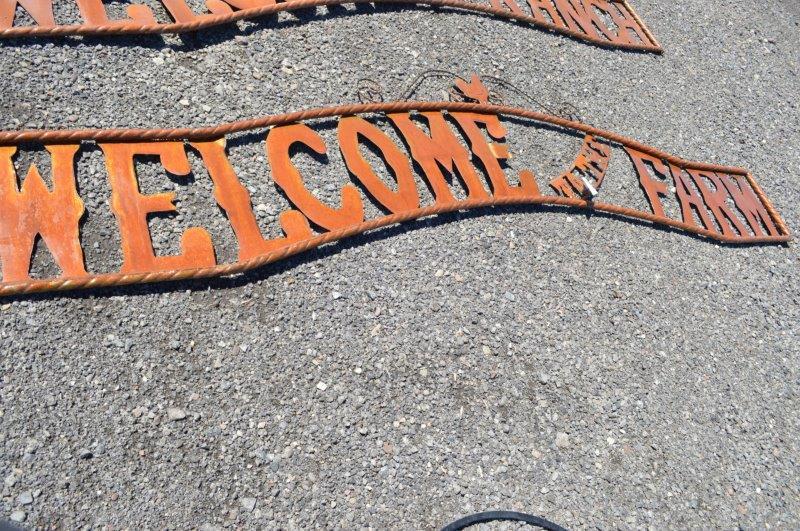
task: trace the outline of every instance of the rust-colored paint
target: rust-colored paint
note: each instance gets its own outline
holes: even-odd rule
[[[668,193],[668,189],[666,181],[669,178],[670,174],[666,164],[660,157],[647,153],[642,150],[629,146],[623,146],[633,162],[639,179],[639,183],[645,193],[653,214],[661,219],[666,217],[660,197],[666,197]],[[648,170],[648,166],[654,171],[652,172]]]
[[[0,0],[0,38],[31,36],[50,37],[76,35],[156,34],[189,32],[241,20],[314,7],[367,3],[408,4],[455,8],[522,22],[601,46],[661,53],[662,48],[626,0],[529,0],[529,6],[523,10],[515,0],[491,0],[484,4],[461,0],[289,0],[283,3],[272,0],[207,0],[208,13],[194,13],[184,0],[160,0],[171,20],[159,23],[150,7],[143,4],[133,4],[126,7],[127,18],[116,20],[109,19],[102,0],[76,0],[83,22],[79,24],[56,22],[53,12],[52,0]],[[17,5],[26,11],[37,23],[33,26],[14,26],[14,18]]]
[[[424,112],[420,114],[426,119],[430,134],[425,133],[413,120],[410,113],[395,113],[387,115],[399,130],[408,144],[413,158],[423,169],[425,178],[434,192],[436,203],[447,204],[456,200],[449,185],[448,180],[442,172],[442,168],[451,174],[456,170],[465,184],[468,198],[474,200],[488,199],[489,195],[470,160],[470,155],[456,137],[441,112]]]
[[[325,144],[321,137],[305,124],[293,124],[277,127],[271,130],[267,137],[266,148],[275,183],[281,188],[293,204],[318,226],[330,231],[361,223],[364,219],[364,212],[360,194],[354,185],[345,185],[341,191],[341,206],[337,208],[326,205],[317,198],[306,188],[300,173],[291,161],[289,150],[292,145],[297,143],[306,146],[321,156],[327,152]]]
[[[503,139],[506,135],[506,130],[501,124],[498,115],[461,112],[450,113],[463,130],[469,143],[473,155],[479,159],[488,175],[492,188],[492,196],[497,197],[521,197],[539,194],[538,185],[530,172],[522,172],[519,177],[521,184],[514,186],[509,184],[500,163],[511,156],[505,144],[494,142]],[[487,143],[480,129],[479,124],[485,126],[488,134],[493,140]]]
[[[183,235],[181,241],[182,254],[175,256],[155,256],[148,226],[148,214],[172,212],[176,210],[174,203],[175,194],[171,192],[152,195],[144,195],[140,193],[134,165],[134,157],[138,155],[157,155],[165,169],[174,175],[185,176],[192,171],[182,142],[160,142],[158,143],[99,144],[105,156],[112,191],[111,209],[118,221],[122,243],[123,260],[122,273],[156,272],[198,267],[210,267],[216,265],[211,237],[205,229],[198,227],[189,228]]]
[[[345,163],[348,169],[365,187],[378,203],[392,213],[398,213],[419,208],[420,198],[416,186],[410,160],[389,137],[374,125],[360,117],[350,116],[341,118],[338,125],[338,136],[339,146]],[[366,139],[379,150],[388,167],[392,169],[397,185],[397,191],[392,190],[376,175],[374,170],[360,152],[359,145],[360,138]]]
[[[439,213],[498,205],[543,204],[584,208],[661,224],[723,242],[744,243],[781,243],[791,240],[787,227],[750,174],[744,169],[686,161],[622,136],[581,123],[533,111],[478,102],[389,102],[316,109],[197,129],[150,130],[0,131],[0,255],[3,271],[0,295],[217,276],[238,273],[362,232]],[[217,264],[210,235],[201,226],[187,229],[181,239],[181,252],[174,256],[159,256],[154,252],[147,220],[152,213],[175,211],[174,193],[141,194],[134,163],[137,156],[155,156],[166,171],[181,177],[191,173],[187,150],[197,151],[213,183],[214,200],[225,213],[240,247],[237,262]],[[124,262],[120,272],[86,273],[78,229],[84,206],[77,192],[74,168],[83,141],[97,141],[104,154],[111,186],[110,206],[118,222]],[[583,141],[571,167],[550,182],[556,194],[542,194],[533,171],[519,170],[519,184],[510,184],[503,165],[512,157],[501,115],[513,116],[532,126],[556,126],[568,135],[583,134]],[[277,217],[285,236],[265,240],[257,223],[249,194],[228,158],[223,134],[271,126],[264,143],[269,167],[264,170],[292,205]],[[325,155],[329,146],[304,120],[339,116],[336,139],[348,172],[367,193],[348,183],[340,189],[341,204],[326,204],[309,190],[301,173],[292,161],[293,147]],[[636,192],[636,179],[651,212],[586,198],[584,181],[598,189],[604,180],[620,177],[608,174],[609,161],[614,148],[626,151],[632,163],[631,194]],[[13,160],[17,143],[42,142],[52,160],[52,190],[48,189],[33,166],[20,186]],[[39,234],[62,272],[59,278],[31,279],[28,272],[34,240]],[[369,148],[380,155],[392,178],[388,182],[381,179],[363,154]],[[456,182],[444,177],[442,170],[458,173],[464,182],[463,199],[455,199]],[[485,101],[475,79],[461,84],[462,93]],[[365,220],[365,201],[373,201],[389,213]],[[365,116],[383,112],[388,118],[383,130]],[[670,201],[681,217],[677,220],[665,214],[665,201]],[[427,182],[432,192],[424,205],[422,180]],[[392,126],[400,138],[397,142],[384,131]],[[416,120],[429,124],[424,131]]]
[[[719,174],[722,182],[729,193],[736,206],[745,217],[750,228],[756,237],[773,236],[785,233],[788,234],[785,224],[780,217],[776,215],[769,201],[765,199],[758,186],[749,174],[745,175],[736,173],[726,174]]]
[[[580,177],[585,177],[595,189],[599,191],[608,166],[611,154],[610,145],[588,134],[584,139],[582,147],[571,168],[556,178],[550,181],[550,186],[560,195],[567,197],[586,197],[588,193],[586,186]]]
[[[44,29],[55,28],[56,24],[53,11],[52,0],[0,0],[0,31],[12,28],[17,7],[18,6],[25,10],[38,25],[33,27]]]
[[[744,172],[716,171],[712,168],[700,168],[684,167],[628,146],[623,146],[631,158],[654,215],[660,218],[666,218],[660,197],[665,197],[669,194],[668,183],[673,184],[681,210],[682,222],[691,227],[699,228],[698,219],[704,229],[722,235],[722,240],[733,241],[739,240],[746,241],[752,238],[776,236],[788,233],[783,222],[774,212],[770,203],[760,193],[760,189],[750,175]],[[732,201],[740,216],[728,204],[728,200]],[[711,183],[712,190],[704,179]],[[781,229],[776,226],[776,220]]]
[[[83,254],[79,238],[79,222],[84,212],[84,205],[77,192],[73,164],[80,145],[55,145],[45,146],[51,157],[53,190],[48,190],[36,166],[31,166],[21,186],[19,185],[12,158],[18,149],[14,146],[0,146],[0,260],[2,264],[4,282],[29,281],[29,263],[36,237],[42,238],[65,276],[74,277],[86,277]]]
[[[748,230],[727,202],[730,196],[722,180],[726,178],[713,172],[691,169],[686,170],[691,177],[695,186],[701,192],[703,205],[711,210],[712,215],[724,235],[731,237],[748,234]]]
[[[141,25],[158,24],[150,8],[144,5],[138,4],[131,5],[126,7],[126,12],[129,18],[118,20],[109,20],[104,4],[102,0],[75,0],[77,4],[82,17],[85,21],[87,26],[93,27],[100,26],[116,26],[120,28],[129,27],[133,25]]]
[[[266,241],[260,232],[252,206],[249,193],[239,180],[225,153],[225,140],[221,138],[214,141],[190,143],[200,154],[214,184],[214,196],[217,203],[226,213],[239,244],[238,261],[245,261],[270,252],[289,244],[310,238],[313,234],[306,218],[296,210],[291,210],[281,213],[279,221],[285,237]]]

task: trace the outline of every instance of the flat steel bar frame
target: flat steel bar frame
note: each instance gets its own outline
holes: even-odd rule
[[[200,15],[195,21],[160,24],[113,23],[104,25],[91,25],[81,24],[69,25],[12,27],[0,30],[0,38],[36,37],[90,36],[145,34],[176,34],[190,32],[243,20],[309,8],[333,6],[348,4],[391,4],[424,5],[432,7],[447,7],[480,13],[531,24],[542,29],[565,35],[603,47],[634,50],[662,54],[663,50],[648,28],[626,0],[610,0],[625,6],[653,44],[641,43],[617,43],[534,18],[533,16],[522,13],[514,13],[509,10],[489,5],[479,4],[464,0],[290,0],[285,2],[237,11],[221,15],[212,14]]]
[[[0,284],[0,296],[160,282],[196,279],[240,274],[335,241],[387,226],[439,214],[493,206],[516,205],[548,205],[581,208],[633,218],[667,226],[722,242],[742,244],[771,243],[785,243],[793,240],[788,227],[750,173],[742,168],[689,161],[636,141],[625,136],[572,120],[517,107],[484,103],[440,101],[436,102],[402,101],[343,105],[313,109],[226,123],[211,127],[164,129],[132,129],[32,130],[0,132],[0,145],[13,145],[24,143],[64,144],[84,141],[111,142],[179,140],[212,140],[234,133],[311,120],[358,114],[437,111],[459,111],[513,116],[597,136],[619,145],[629,147],[683,168],[744,175],[781,235],[765,236],[731,237],[682,221],[612,204],[576,198],[553,196],[497,197],[477,200],[468,199],[422,207],[377,218],[344,228],[319,234],[247,260],[207,267],[155,272],[93,274],[88,277],[35,280]]]

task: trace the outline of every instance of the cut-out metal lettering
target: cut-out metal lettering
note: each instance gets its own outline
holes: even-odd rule
[[[523,7],[515,0],[490,0],[480,3],[464,0],[290,0],[278,2],[274,0],[205,0],[206,13],[195,13],[184,0],[160,0],[169,16],[170,21],[159,21],[151,8],[147,5],[134,3],[126,7],[127,18],[110,19],[102,0],[67,0],[77,2],[82,22],[56,20],[53,10],[52,0],[0,0],[0,37],[28,37],[87,36],[137,34],[164,34],[190,32],[242,20],[311,8],[349,4],[403,4],[453,8],[527,23],[537,27],[603,46],[659,53],[663,51],[658,42],[626,0],[528,0],[528,5]],[[18,8],[27,13],[37,24],[29,26],[14,25]]]
[[[0,132],[0,261],[2,265],[1,295],[209,277],[240,273],[331,242],[385,226],[446,212],[502,205],[562,205],[648,221],[723,242],[744,243],[778,243],[790,241],[788,228],[747,170],[687,161],[619,135],[568,119],[521,108],[488,103],[488,92],[476,76],[470,82],[458,81],[457,88],[467,101],[432,102],[408,101],[355,104],[309,110],[196,129],[41,130]],[[218,263],[211,234],[204,227],[192,226],[176,237],[177,252],[161,256],[154,249],[148,215],[176,212],[175,193],[142,192],[135,160],[145,156],[175,177],[179,187],[191,170],[189,150],[197,155],[212,183],[213,199],[223,211],[238,244],[238,257],[231,263]],[[82,218],[97,214],[86,210],[77,185],[76,163],[92,142],[104,159],[110,191],[105,204],[114,217],[121,244],[122,265],[118,271],[98,271],[85,265],[80,229]],[[250,196],[229,157],[225,135],[265,129],[261,150],[275,186],[289,204],[274,220],[283,235],[267,239],[257,221]],[[513,156],[504,116],[523,126],[553,131],[583,143],[566,171],[549,179],[526,168],[506,169]],[[353,184],[344,184],[332,200],[315,195],[297,161],[297,152],[324,154],[338,149]],[[43,146],[51,162],[49,180],[34,165],[17,169],[13,158],[20,144]],[[62,273],[54,278],[31,278],[30,261],[38,237]],[[592,199],[597,192],[602,199],[613,179],[624,200],[650,206],[644,209]],[[325,140],[313,126],[316,119],[336,119],[335,139]],[[621,156],[630,169],[628,178],[610,173],[609,160]],[[382,161],[392,178],[387,184],[365,154],[370,151]],[[459,177],[458,181],[445,177],[446,172]]]

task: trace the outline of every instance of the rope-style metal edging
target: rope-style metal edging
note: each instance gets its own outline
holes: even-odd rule
[[[767,243],[783,243],[792,240],[787,226],[751,175],[742,168],[689,161],[615,133],[569,119],[515,107],[483,103],[448,101],[435,102],[401,101],[338,105],[232,122],[210,127],[165,129],[122,129],[104,130],[88,129],[69,131],[48,130],[0,131],[0,145],[36,142],[48,144],[76,143],[81,141],[118,142],[173,140],[203,140],[216,139],[228,134],[316,119],[359,114],[380,113],[388,114],[413,111],[463,111],[484,114],[501,114],[548,124],[603,138],[684,168],[734,174],[745,177],[777,228],[778,233],[767,236],[730,236],[689,223],[639,210],[583,198],[536,195],[467,199],[421,207],[388,215],[310,237],[243,261],[206,267],[139,273],[111,273],[77,277],[4,283],[0,284],[0,296],[41,292],[203,278],[239,274],[334,241],[390,225],[448,212],[507,205],[550,205],[583,208],[638,219],[671,227],[719,241],[742,244]]]
[[[0,284],[0,296],[115,286],[166,281],[188,280],[239,274],[318,247],[322,245],[373,230],[395,224],[444,213],[494,206],[519,205],[550,205],[587,208],[608,213],[631,217],[666,225],[700,235],[728,242],[743,243],[789,242],[789,236],[779,238],[771,237],[728,238],[711,231],[678,221],[664,218],[625,207],[599,202],[592,202],[580,199],[552,196],[508,197],[483,200],[465,200],[443,205],[434,205],[370,220],[347,228],[324,233],[248,260],[229,264],[223,264],[210,267],[172,271],[127,274],[119,273],[94,275],[86,278],[65,278],[29,281],[20,283]]]
[[[0,146],[28,142],[60,144],[84,141],[109,142],[124,142],[174,140],[205,140],[218,138],[229,134],[303,121],[328,118],[341,115],[419,111],[462,111],[513,116],[550,124],[605,138],[681,166],[690,166],[697,169],[742,174],[748,173],[744,168],[688,161],[622,135],[580,122],[540,112],[512,106],[485,103],[442,101],[427,102],[423,101],[400,101],[392,102],[358,103],[324,107],[225,123],[220,125],[194,128],[145,129],[131,128],[103,129],[1,131],[0,136]]]
[[[291,0],[284,2],[222,14],[201,15],[192,21],[161,24],[112,23],[103,25],[90,25],[80,24],[72,25],[12,27],[0,30],[0,38],[25,37],[93,36],[143,34],[175,34],[189,32],[243,20],[309,8],[335,6],[346,4],[376,4],[426,5],[433,7],[446,7],[469,11],[527,23],[546,30],[565,35],[600,46],[642,51],[661,54],[663,51],[636,13],[626,2],[621,2],[631,14],[654,44],[617,42],[611,41],[548,22],[537,19],[532,16],[489,5],[479,4],[463,0]]]

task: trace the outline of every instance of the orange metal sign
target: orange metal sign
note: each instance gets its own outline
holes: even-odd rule
[[[290,0],[283,2],[272,0],[206,0],[207,13],[195,13],[184,0],[160,0],[171,20],[159,22],[150,6],[133,3],[126,8],[127,17],[123,19],[110,19],[102,0],[75,0],[83,22],[55,20],[52,0],[0,0],[0,37],[40,36],[45,37],[76,35],[156,34],[189,32],[241,20],[321,6],[331,6],[345,4],[403,4],[453,8],[459,10],[470,11],[522,22],[599,45],[661,53],[659,44],[626,0],[528,0],[528,6],[524,9],[514,0],[490,0],[489,4],[472,2],[468,0]],[[14,26],[15,16],[18,7],[24,10],[37,24],[32,26]]]
[[[197,129],[33,131],[0,132],[0,260],[2,264],[1,295],[218,276],[242,272],[343,238],[388,225],[446,212],[509,204],[559,205],[589,209],[661,224],[723,242],[750,243],[788,242],[789,230],[750,174],[744,169],[686,161],[617,134],[571,120],[521,108],[488,103],[488,91],[476,75],[469,83],[459,79],[456,84],[465,101],[419,102],[404,101],[358,104],[310,110]],[[192,172],[186,150],[198,154],[213,186],[213,198],[226,216],[238,244],[238,259],[231,263],[218,263],[210,233],[203,227],[191,227],[180,236],[180,251],[172,255],[156,254],[147,218],[153,214],[176,212],[175,193],[143,193],[137,171],[137,160],[156,157],[165,171],[183,177]],[[76,162],[91,141],[99,147],[105,162],[110,192],[107,203],[116,219],[121,244],[122,268],[115,272],[94,271],[86,267],[79,225],[87,213],[76,183]],[[276,217],[283,236],[265,238],[251,204],[251,195],[228,156],[225,135],[267,128],[262,149],[273,181],[291,205]],[[522,168],[511,179],[504,167],[512,155],[502,115],[528,127],[555,130],[561,135],[582,138],[582,144],[571,166],[548,181],[550,191],[531,170]],[[296,162],[296,149],[323,154],[332,148],[308,122],[325,118],[336,118],[336,142],[353,183],[342,186],[333,204],[312,192]],[[638,196],[635,202],[649,203],[649,211],[600,201],[603,184],[622,177],[609,173],[609,160],[620,155],[632,164],[626,197]],[[38,143],[49,152],[51,179],[49,188],[34,164],[27,169],[22,185],[13,158],[20,144]],[[54,278],[32,278],[29,270],[34,241],[40,237],[62,274]],[[379,155],[393,177],[389,182],[378,176],[365,151]],[[384,215],[369,215],[368,202],[380,208]]]

